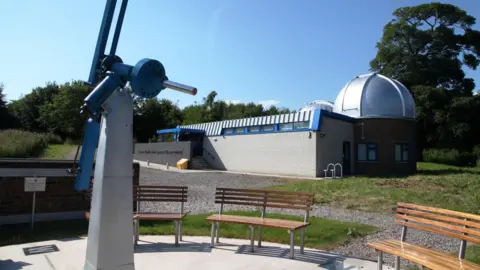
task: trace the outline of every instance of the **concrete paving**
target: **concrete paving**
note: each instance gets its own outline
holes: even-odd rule
[[[306,269],[347,269],[351,270],[358,269],[366,270],[378,268],[375,262],[346,257],[318,250],[306,249],[304,254],[299,254],[297,247],[295,259],[288,259],[288,246],[264,242],[261,248],[256,247],[255,252],[250,252],[248,240],[228,239],[222,238],[220,243],[212,249],[209,245],[210,238],[185,236],[179,246],[173,246],[174,236],[140,236],[139,246],[135,249],[135,268],[143,270],[158,269],[166,270],[170,269],[179,270],[183,269],[208,270],[217,269],[221,270],[232,269],[267,270],[272,269]],[[0,269],[4,270],[57,269],[79,270],[83,268],[85,258],[86,238],[74,238],[0,247]],[[25,256],[23,248],[40,246],[45,245],[56,245],[60,251]],[[393,269],[386,266],[382,269]]]

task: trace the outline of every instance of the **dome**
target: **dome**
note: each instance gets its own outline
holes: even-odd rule
[[[364,75],[358,76],[346,84],[344,88],[339,93],[334,104],[333,112],[343,114],[351,117],[360,118],[374,117],[383,118],[415,118],[415,106],[413,98],[408,89],[398,81],[379,74],[373,73]]]
[[[322,100],[316,100],[309,103],[304,107],[299,110],[299,112],[309,111],[310,110],[321,109],[329,111],[333,111],[333,106],[334,106],[333,102]]]

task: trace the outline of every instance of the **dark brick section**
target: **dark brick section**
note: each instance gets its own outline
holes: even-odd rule
[[[360,175],[370,175],[372,176],[379,175],[414,174],[416,170],[415,139],[415,120],[404,119],[363,118],[365,119],[358,119],[355,128],[355,145],[354,150],[355,170],[355,174]],[[369,162],[361,162],[357,161],[357,144],[362,142],[367,143],[377,143],[377,161]],[[395,162],[394,143],[408,143],[408,162]]]
[[[88,196],[88,191],[74,191],[75,177],[47,177],[46,192],[36,192],[36,213],[46,213],[76,211],[84,211],[90,209],[90,196]],[[0,216],[23,214],[31,213],[32,201],[32,193],[28,192],[24,192],[24,177],[0,177]],[[10,160],[0,159],[0,168],[70,168],[72,165],[72,161],[50,161],[34,159],[14,160]],[[133,179],[133,184],[139,185],[139,172],[140,168],[138,163],[133,163],[133,168],[134,172]]]

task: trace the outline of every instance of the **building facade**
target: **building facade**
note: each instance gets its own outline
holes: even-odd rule
[[[196,141],[197,153],[214,169],[242,172],[315,177],[331,176],[334,167],[336,175],[376,175],[411,174],[416,172],[415,147],[415,106],[411,94],[400,82],[381,75],[373,73],[356,77],[345,85],[338,95],[334,103],[326,101],[314,101],[295,113],[196,124],[177,127],[176,140],[181,140],[181,130],[193,131],[202,135]]]

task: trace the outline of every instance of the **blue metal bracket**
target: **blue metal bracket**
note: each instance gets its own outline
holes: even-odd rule
[[[75,190],[85,190],[89,189],[90,181],[92,173],[95,154],[97,148],[99,136],[99,131],[100,127],[98,122],[91,118],[88,119],[86,124],[83,144],[79,163],[80,165],[76,172]]]

